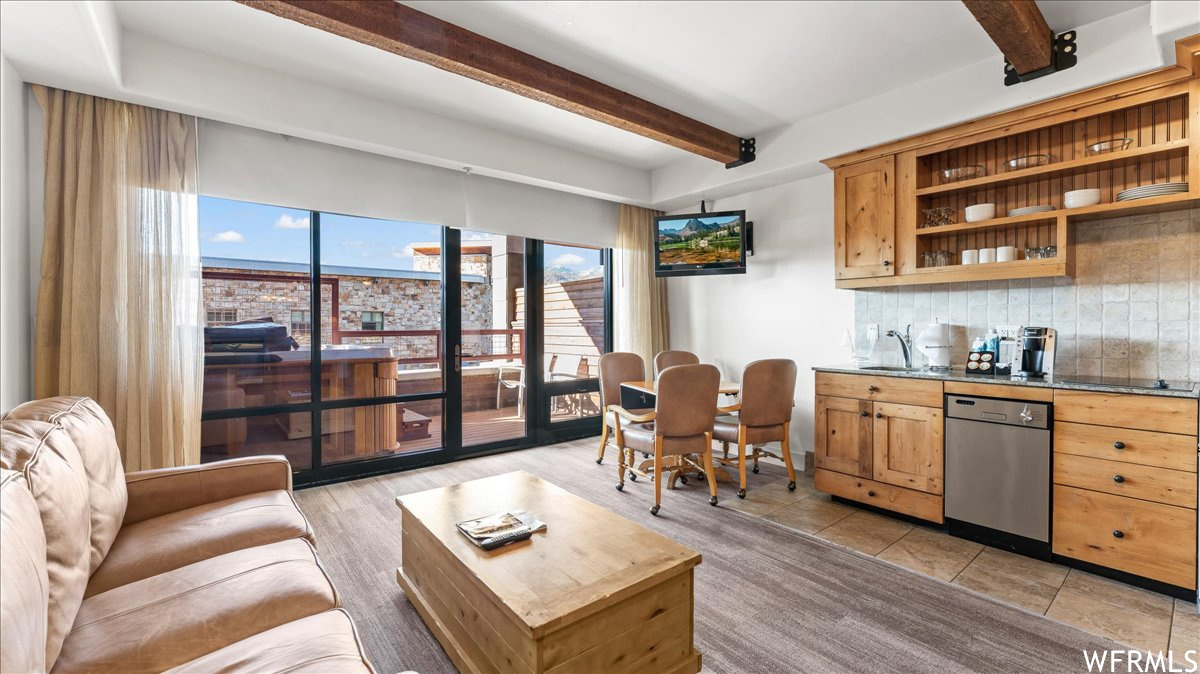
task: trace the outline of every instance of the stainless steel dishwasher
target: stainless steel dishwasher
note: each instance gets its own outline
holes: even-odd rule
[[[1050,477],[1051,457],[1050,404],[953,395],[946,395],[945,461],[945,512],[949,533],[1031,556],[1050,558]]]

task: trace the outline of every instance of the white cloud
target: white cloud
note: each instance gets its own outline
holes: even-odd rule
[[[239,243],[244,241],[245,237],[239,232],[232,230],[227,230],[229,231],[220,232],[210,237],[209,241],[215,243]]]
[[[552,266],[571,266],[583,264],[587,261],[584,258],[578,255],[570,253],[566,253],[555,258],[552,262]]]
[[[410,244],[401,249],[393,246],[389,251],[391,256],[398,258],[410,258],[414,256],[414,247]]]
[[[285,213],[280,215],[273,225],[277,228],[288,229],[308,229],[310,222],[309,217],[294,218],[290,215]]]
[[[488,241],[492,239],[492,235],[487,233],[475,232],[465,232],[461,240],[470,241]]]

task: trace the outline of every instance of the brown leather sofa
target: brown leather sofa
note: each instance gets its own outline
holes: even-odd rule
[[[0,672],[229,672],[372,672],[350,618],[340,607],[337,594],[315,554],[312,531],[291,495],[291,468],[282,457],[251,457],[183,468],[124,473],[112,423],[97,404],[88,398],[59,397],[26,403],[0,418]]]

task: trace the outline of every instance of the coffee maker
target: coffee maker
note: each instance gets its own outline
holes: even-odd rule
[[[1017,348],[1014,349],[1012,365],[1013,376],[1018,378],[1039,379],[1053,375],[1056,337],[1056,332],[1053,328],[1043,327],[1026,327],[1021,328],[1017,338]]]

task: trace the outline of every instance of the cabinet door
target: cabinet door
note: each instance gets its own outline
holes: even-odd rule
[[[873,434],[874,454],[873,462],[874,480],[933,494],[943,494],[943,411],[936,408],[890,403],[876,402],[874,406],[874,430]]]
[[[824,396],[816,396],[815,465],[820,468],[845,474],[871,478],[872,470],[872,435],[871,402],[853,399]]]
[[[835,274],[837,279],[892,276],[895,269],[895,235],[894,156],[888,156],[844,167],[835,171]]]

